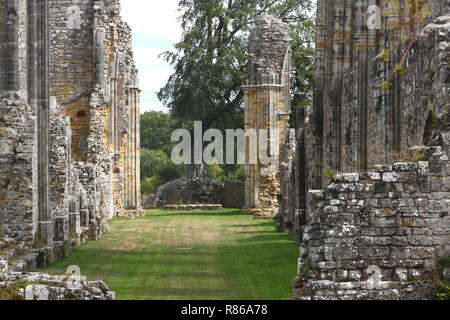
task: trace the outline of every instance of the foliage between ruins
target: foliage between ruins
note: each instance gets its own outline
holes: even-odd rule
[[[450,282],[444,280],[445,278],[444,274],[445,270],[450,268],[450,259],[449,255],[444,257],[439,257],[437,265],[437,268],[436,273],[434,279],[439,292],[436,297],[440,300],[450,300]]]

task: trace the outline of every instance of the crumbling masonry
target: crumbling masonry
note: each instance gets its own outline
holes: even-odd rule
[[[394,7],[394,0],[386,8],[385,1],[343,1],[319,0],[317,6],[317,27],[314,104],[312,111],[302,106],[296,109],[296,132],[285,135],[280,154],[280,189],[279,230],[292,234],[301,245],[298,276],[294,284],[294,293],[297,299],[416,299],[433,298],[436,290],[432,280],[436,276],[449,277],[449,269],[438,275],[437,261],[441,257],[448,257],[450,252],[450,168],[448,159],[450,142],[450,11],[450,2],[446,0],[430,0],[425,3],[431,12],[421,36],[406,56],[403,74],[395,74],[386,88],[381,86],[395,66],[402,48],[397,22],[407,23],[411,13],[405,1],[400,1],[401,9]],[[373,4],[379,5],[383,13],[381,29],[369,30],[368,25],[368,7]],[[379,55],[385,49],[391,49],[389,58],[385,60]]]
[[[245,102],[246,166],[245,202],[244,211],[253,214],[257,217],[269,217],[277,214],[278,210],[279,179],[278,158],[280,147],[286,135],[291,111],[290,96],[291,52],[289,45],[290,37],[289,26],[269,15],[263,15],[257,19],[256,26],[251,35],[249,52],[250,58],[244,81],[243,89],[245,93]],[[269,164],[262,159],[271,157]]]
[[[436,273],[438,257],[448,256],[450,251],[450,167],[448,161],[449,154],[450,68],[450,26],[449,1],[427,1],[432,14],[421,36],[406,57],[404,74],[394,76],[386,90],[379,86],[392,71],[402,48],[396,21],[407,21],[410,12],[404,1],[400,11],[388,5],[380,30],[370,30],[367,26],[369,4],[379,4],[382,13],[385,8],[384,1],[319,1],[317,14],[316,81],[313,112],[309,121],[297,124],[297,158],[304,154],[305,161],[295,161],[297,179],[287,180],[296,199],[296,215],[300,223],[294,224],[296,237],[301,243],[298,278],[294,285],[294,293],[298,299],[414,299],[433,298],[435,289],[432,280]],[[377,56],[384,48],[394,48],[388,62]],[[308,178],[306,187],[298,186],[302,176]]]
[[[119,0],[94,1],[90,0],[1,0],[0,5],[0,74],[0,259],[17,261],[9,270],[24,271],[33,270],[37,264],[44,265],[67,254],[73,246],[87,239],[98,239],[103,231],[108,230],[108,220],[119,215],[141,215],[140,201],[139,96],[138,80],[131,47],[131,29],[121,20]]]

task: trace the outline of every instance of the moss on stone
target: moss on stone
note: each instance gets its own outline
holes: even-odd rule
[[[65,293],[65,296],[66,300],[77,300],[78,298],[73,292],[69,291]]]
[[[436,267],[436,271],[434,275],[434,283],[438,291],[437,295],[436,293],[436,298],[439,300],[450,300],[450,283],[449,281],[445,279],[444,270],[450,268],[450,256],[441,256],[443,257],[439,257],[437,263]]]
[[[23,295],[19,294],[19,293],[21,289],[25,289],[27,286],[33,284],[30,282],[25,280],[21,280],[15,282],[11,284],[7,284],[4,288],[0,290],[0,300],[23,300],[25,299]]]

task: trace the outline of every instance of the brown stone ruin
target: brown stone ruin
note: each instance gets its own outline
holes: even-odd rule
[[[258,218],[259,212],[278,210],[278,230],[292,235],[301,246],[298,273],[294,286],[294,294],[297,299],[417,299],[432,298],[436,288],[433,283],[439,257],[448,257],[450,249],[450,168],[448,163],[450,139],[449,130],[450,91],[449,46],[450,14],[448,1],[427,1],[431,13],[421,36],[406,57],[403,75],[394,75],[390,87],[383,89],[380,85],[392,71],[402,48],[396,22],[405,23],[411,14],[404,0],[399,11],[392,2],[386,7],[383,1],[341,1],[319,0],[317,7],[315,82],[313,108],[295,106],[296,129],[288,129],[285,118],[290,112],[288,84],[290,79],[284,64],[289,52],[288,31],[282,32],[283,24],[275,19],[263,17],[250,37],[250,61],[244,85],[246,96],[246,129],[260,129],[273,128],[279,130],[281,146],[277,149],[279,172],[268,180],[260,176],[258,166],[247,165],[246,208]],[[381,30],[372,30],[367,27],[369,5],[375,4],[383,11]],[[379,58],[382,50],[392,48],[389,61]],[[247,142],[247,162],[249,153]]]
[[[2,0],[0,4],[0,52],[0,227],[3,237],[0,241],[0,260],[15,261],[8,266],[11,272],[33,271],[37,265],[44,266],[68,254],[73,247],[89,239],[96,240],[108,229],[108,220],[118,216],[132,216],[144,214],[140,204],[140,121],[138,75],[133,59],[130,28],[120,17],[120,0],[91,1],[87,0]]]
[[[278,212],[278,194],[280,193],[278,159],[281,145],[287,134],[288,123],[291,112],[290,95],[291,60],[291,50],[289,45],[290,37],[290,31],[289,26],[269,15],[263,15],[256,20],[256,25],[250,37],[249,53],[250,57],[245,76],[243,87],[245,95],[246,168],[245,199],[244,212],[252,214],[256,217],[266,218],[275,216]],[[261,153],[275,161],[266,164],[261,161]],[[267,142],[265,148],[261,143],[262,139]],[[260,130],[266,130],[265,134]]]
[[[259,18],[250,38],[250,58],[243,85],[245,96],[245,131],[256,131],[256,137],[246,136],[246,176],[244,213],[251,213],[257,218],[278,218],[278,231],[289,233],[301,245],[297,277],[292,288],[295,298],[301,300],[347,299],[432,299],[436,289],[433,283],[439,257],[448,257],[450,249],[450,116],[450,16],[448,0],[427,0],[431,14],[420,38],[408,53],[403,74],[394,76],[391,85],[384,90],[380,85],[395,66],[396,58],[402,49],[396,23],[408,21],[409,9],[403,0],[400,11],[383,1],[357,0],[318,0],[317,7],[315,82],[313,108],[290,105],[290,52],[288,26],[267,14]],[[68,289],[62,286],[47,286],[46,283],[64,282],[68,278],[32,273],[37,265],[44,266],[68,254],[72,248],[88,239],[98,239],[108,228],[108,220],[118,216],[141,215],[139,164],[139,92],[137,71],[133,61],[130,28],[121,20],[119,0],[1,0],[0,8],[0,236],[0,284],[24,279],[38,284],[26,289],[27,298],[64,299]],[[210,203],[223,201],[201,186],[194,188],[182,179],[181,187],[168,185],[164,204],[179,201],[187,189],[200,191],[188,194],[193,199],[200,193]],[[88,282],[83,277],[84,292],[79,294],[86,299],[113,299],[114,295],[102,282]],[[276,166],[249,163],[254,148],[262,140],[267,141],[267,148],[255,152],[273,156]],[[367,28],[368,6],[379,5],[383,13],[381,30]],[[389,61],[379,58],[382,49],[393,49]],[[292,108],[296,116],[296,129],[288,127]],[[257,134],[260,129],[268,130],[268,137]],[[5,270],[4,260],[12,262]]]
[[[450,51],[448,46],[450,18],[449,1],[429,1],[425,4],[431,12],[421,37],[413,46],[405,60],[403,74],[393,76],[390,87],[383,89],[380,85],[395,67],[396,58],[402,49],[395,21],[407,21],[410,13],[405,2],[401,0],[401,12],[390,4],[384,16],[380,30],[370,30],[367,26],[369,4],[378,4],[384,12],[384,1],[324,1],[318,1],[317,14],[316,68],[313,112],[308,113],[306,108],[298,108],[296,148],[284,146],[291,158],[285,156],[285,162],[294,168],[292,176],[287,171],[282,179],[282,202],[293,203],[280,219],[280,229],[294,234],[301,246],[297,281],[293,284],[296,299],[433,299],[436,289],[433,280],[436,275],[439,257],[448,257],[450,249],[450,203],[449,130],[450,90],[449,73]],[[380,58],[381,50],[393,47],[389,62]]]

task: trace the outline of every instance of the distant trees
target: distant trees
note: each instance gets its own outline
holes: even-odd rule
[[[183,174],[184,166],[176,166],[171,160],[162,150],[152,150],[142,149],[141,154],[141,192],[144,194],[148,194],[155,193],[158,187],[161,185],[178,178]]]
[[[146,161],[156,161],[169,171],[166,160],[161,153],[148,153],[145,149],[162,151],[169,159],[174,145],[170,140],[173,128],[184,128],[192,131],[194,121],[202,121],[204,130],[216,128],[221,130],[243,128],[244,108],[244,95],[241,89],[242,81],[248,59],[248,37],[256,17],[264,13],[268,13],[278,17],[291,26],[293,56],[292,95],[293,105],[311,106],[313,87],[314,31],[313,5],[311,0],[179,0],[178,7],[181,14],[180,21],[183,32],[182,40],[175,45],[175,50],[162,53],[163,58],[174,67],[174,71],[163,88],[158,93],[158,97],[170,111],[170,115],[156,112],[145,113],[141,118],[142,164],[142,177],[148,182],[149,190],[153,190],[154,186],[166,180],[160,170],[145,164]],[[214,165],[207,168],[208,175],[221,182],[228,180],[245,180],[244,165]]]
[[[183,31],[183,38],[175,47],[175,51],[164,52],[163,56],[174,68],[174,72],[158,94],[159,99],[169,108],[174,118],[195,121],[202,121],[205,129],[213,127],[220,129],[243,127],[243,93],[241,88],[245,67],[248,61],[248,36],[256,17],[264,13],[270,13],[289,23],[292,29],[293,65],[293,99],[296,104],[311,104],[313,81],[313,57],[314,21],[310,16],[312,1],[304,0],[180,0],[178,7],[182,13],[181,24]]]
[[[141,114],[141,193],[146,194],[155,193],[158,187],[165,183],[178,178],[183,174],[184,166],[176,166],[170,159],[172,147],[176,144],[171,141],[171,136],[176,127],[177,122],[172,119],[171,115],[161,112],[152,111]]]
[[[162,150],[169,158],[172,149],[175,144],[171,142],[171,135],[173,131],[176,127],[176,122],[170,115],[163,112],[150,111],[152,112],[146,112],[141,115],[141,148],[149,150]]]

